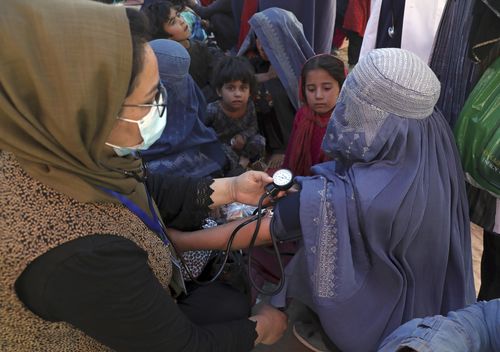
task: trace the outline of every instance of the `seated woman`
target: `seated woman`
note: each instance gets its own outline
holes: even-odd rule
[[[211,102],[217,99],[217,95],[211,83],[212,77],[212,71],[218,58],[224,54],[218,49],[214,48],[209,48],[206,43],[190,39],[191,33],[190,28],[180,14],[177,7],[169,1],[161,0],[157,0],[143,6],[141,10],[148,18],[152,39],[170,39],[179,42],[182,46],[186,48],[191,58],[191,63],[189,67],[189,73],[202,91],[207,101]]]
[[[186,50],[178,43],[171,40],[160,39],[149,42],[158,61],[159,72],[161,81],[165,88],[168,96],[167,103],[167,109],[169,117],[165,128],[159,139],[149,149],[139,152],[149,173],[156,174],[164,174],[195,177],[231,175],[242,173],[243,169],[239,168],[237,162],[233,163],[226,155],[222,146],[213,130],[205,126],[204,122],[207,108],[203,95],[189,74],[190,58]]]
[[[205,286],[186,295],[179,295],[179,279],[173,243],[159,221],[159,214],[143,183],[140,160],[129,154],[145,149],[160,136],[167,120],[164,91],[159,84],[158,63],[142,32],[147,23],[138,11],[84,0],[71,0],[71,4],[57,0],[0,2],[0,32],[4,51],[0,57],[0,329],[2,351],[251,351],[256,343],[274,343],[286,328],[286,316],[269,307],[247,319],[250,309],[245,297],[223,285]],[[214,206],[235,200],[253,203],[263,191],[263,185],[271,180],[266,174],[254,172],[237,178],[220,179],[189,188],[191,190],[204,189]],[[160,209],[166,203],[184,203],[165,192],[157,204]],[[198,192],[187,192],[190,183],[180,178],[178,187],[187,191],[182,196],[195,199]],[[37,32],[18,23],[37,23]],[[155,180],[163,187],[164,178]]]
[[[439,81],[429,67],[414,54],[400,49],[379,49],[371,52],[361,60],[347,77],[322,144],[323,151],[334,160],[313,166],[313,177],[298,178],[301,193],[291,193],[276,205],[273,217],[264,217],[257,243],[270,242],[270,233],[278,242],[302,236],[303,246],[288,265],[285,288],[274,303],[282,305],[286,296],[299,299],[315,311],[328,338],[343,351],[374,351],[386,336],[403,323],[413,318],[441,314],[464,307],[475,301],[471,256],[470,227],[464,178],[451,130],[440,112],[434,108],[440,93]],[[213,229],[183,234],[173,233],[181,248],[187,249],[194,245],[210,248],[224,243],[234,225],[228,224]],[[253,226],[237,235],[235,245],[247,246]]]
[[[258,84],[257,96],[254,100],[260,129],[266,140],[267,152],[275,155],[269,164],[271,168],[279,167],[282,162],[292,128],[295,114],[299,107],[298,85],[301,68],[308,58],[314,55],[313,50],[305,38],[300,24],[292,13],[278,8],[271,8],[255,14],[249,21],[251,29],[238,54],[248,56],[254,67]]]

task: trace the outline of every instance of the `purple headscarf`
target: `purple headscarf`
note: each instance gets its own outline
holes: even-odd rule
[[[382,339],[403,323],[413,318],[445,313],[466,306],[475,300],[471,259],[470,228],[464,180],[452,134],[440,112],[434,109],[440,90],[439,81],[425,63],[408,51],[393,48],[374,50],[361,60],[345,82],[321,147],[335,160],[312,167],[314,176],[299,179],[302,189],[300,197],[300,216],[304,245],[288,269],[288,294],[299,297],[317,313],[328,336],[343,351],[374,351]]]

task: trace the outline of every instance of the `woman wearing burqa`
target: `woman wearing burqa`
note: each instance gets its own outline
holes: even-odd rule
[[[301,68],[308,58],[314,55],[314,52],[304,36],[301,24],[291,12],[278,8],[270,8],[253,15],[249,22],[251,29],[241,47],[238,55],[246,55],[254,67],[258,84],[258,91],[254,100],[260,129],[266,140],[266,148],[269,153],[284,154],[291,132],[295,114],[299,107],[298,84]]]
[[[158,60],[160,78],[168,94],[167,108],[169,116],[167,126],[158,140],[147,150],[141,152],[141,156],[149,173],[199,177],[214,175],[221,176],[230,171],[229,159],[225,155],[222,146],[213,130],[205,126],[203,122],[206,112],[206,102],[203,94],[189,74],[190,56],[186,49],[180,44],[174,41],[165,39],[159,39],[149,42]]]
[[[40,0],[13,0],[0,2],[0,44],[3,50],[0,56],[0,195],[0,302],[0,350],[5,351],[92,351],[100,350],[188,351],[250,351],[257,342],[271,342],[279,337],[286,326],[286,318],[270,308],[247,319],[249,307],[244,296],[219,285],[204,287],[201,295],[182,293],[173,247],[159,219],[158,210],[145,188],[139,160],[129,153],[148,147],[163,131],[167,118],[164,89],[160,85],[156,59],[144,36],[146,23],[137,11],[90,1]],[[205,192],[215,205],[239,198],[244,187],[257,199],[263,190],[264,176],[242,182],[242,177],[214,180]],[[182,203],[183,199],[169,199],[167,194],[164,202]],[[184,196],[194,198],[200,194],[191,193]],[[237,193],[226,192],[234,186]]]
[[[399,49],[379,49],[371,52],[361,60],[347,77],[342,89],[322,145],[323,150],[334,160],[312,167],[313,176],[297,178],[302,191],[287,196],[276,206],[272,220],[265,218],[259,240],[269,240],[269,230],[281,241],[302,234],[303,246],[288,265],[285,290],[276,299],[277,306],[283,304],[285,296],[298,298],[316,312],[329,339],[343,351],[374,351],[383,339],[403,323],[413,318],[446,313],[473,303],[475,298],[472,270],[469,219],[463,174],[450,128],[438,110],[434,109],[440,90],[439,81],[425,63],[412,53]],[[198,242],[208,231],[184,235],[180,245],[185,249]],[[220,228],[213,236],[223,237],[229,235]]]

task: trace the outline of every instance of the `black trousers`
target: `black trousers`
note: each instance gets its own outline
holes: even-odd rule
[[[206,325],[226,322],[236,320],[243,319],[250,316],[251,308],[250,302],[247,296],[229,285],[221,282],[215,282],[209,285],[202,286],[192,283],[187,283],[188,295],[183,295],[177,299],[178,306],[188,317],[193,323],[200,325]]]
[[[481,263],[481,287],[478,296],[478,300],[491,300],[496,298],[500,298],[500,235],[493,232],[490,232],[485,230],[483,234],[483,253]]]

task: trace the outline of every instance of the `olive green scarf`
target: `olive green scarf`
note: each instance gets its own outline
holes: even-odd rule
[[[99,189],[104,187],[121,193],[142,207],[146,208],[145,187],[134,179],[114,170],[139,171],[140,160],[117,157],[105,144],[126,95],[132,64],[132,48],[127,16],[124,7],[109,6],[86,0],[9,0],[0,2],[0,149],[14,153],[24,169],[34,178],[57,190],[82,202],[118,202]]]

